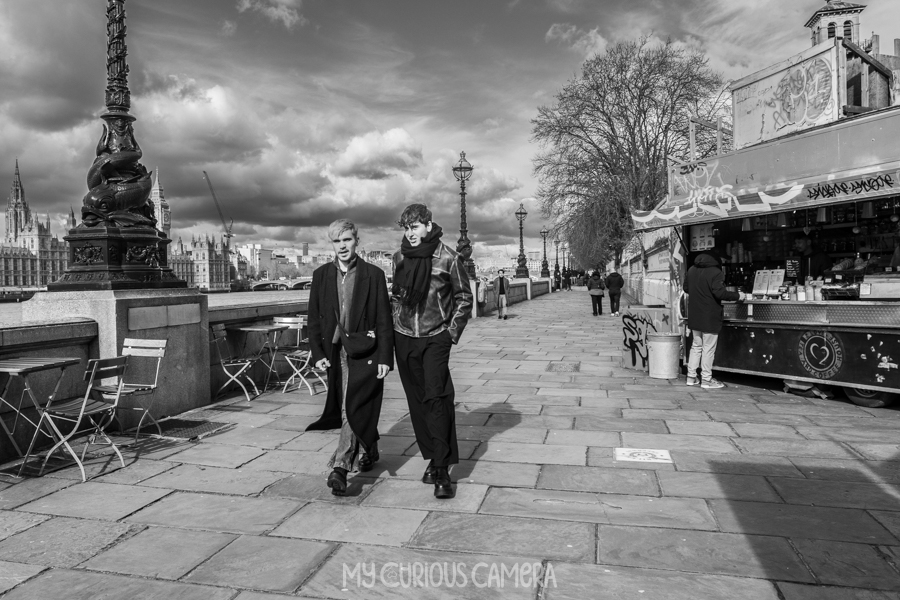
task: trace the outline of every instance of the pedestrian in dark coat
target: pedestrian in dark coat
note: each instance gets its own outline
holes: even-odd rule
[[[603,314],[602,307],[602,301],[606,287],[604,279],[598,271],[594,271],[591,276],[587,281],[587,287],[592,303],[593,316],[600,316]]]
[[[308,304],[308,329],[311,360],[319,368],[327,368],[328,390],[323,414],[318,420],[307,427],[307,431],[341,429],[339,444],[328,465],[334,469],[327,481],[334,495],[343,495],[346,490],[346,473],[357,467],[366,472],[378,458],[377,443],[379,436],[377,428],[382,403],[384,378],[393,367],[393,328],[385,272],[356,255],[356,227],[350,221],[338,220],[330,227],[329,235],[347,238],[350,233],[353,239],[352,249],[339,249],[336,241],[336,261],[321,266],[314,272]],[[359,349],[345,347],[351,340],[355,345],[372,346],[358,353]],[[339,322],[346,336],[340,335]],[[344,227],[337,235],[332,232]]]
[[[693,340],[688,363],[687,385],[700,385],[707,390],[725,387],[722,383],[712,378],[712,370],[719,334],[721,330],[724,310],[721,301],[733,301],[744,300],[745,296],[742,292],[733,292],[726,289],[720,259],[715,252],[706,252],[698,255],[686,275],[683,288],[688,297],[688,326],[692,333]],[[696,378],[697,368],[701,368],[701,382]]]
[[[606,286],[608,290],[610,299],[610,310],[613,316],[619,316],[620,301],[622,288],[624,287],[624,279],[620,274],[614,271],[607,276],[606,281]]]

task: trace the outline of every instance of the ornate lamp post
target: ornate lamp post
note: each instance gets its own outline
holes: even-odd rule
[[[140,162],[142,151],[135,138],[132,125],[136,118],[129,114],[130,96],[127,80],[128,73],[124,0],[107,0],[107,84],[105,96],[106,112],[100,116],[104,123],[104,130],[96,149],[97,155],[87,174],[88,193],[84,197],[81,211],[82,221],[63,238],[69,242],[68,267],[59,281],[48,284],[49,291],[185,288],[187,283],[178,279],[167,266],[166,245],[171,242],[158,230],[150,196],[153,183],[149,172]]]
[[[543,278],[549,278],[550,276],[549,267],[547,259],[546,250],[546,243],[549,232],[544,226],[540,231],[543,241],[543,257],[541,265],[541,272],[540,276]]]
[[[560,273],[559,252],[560,241],[558,238],[554,240],[555,252],[554,281],[559,282],[561,275]],[[557,289],[559,288],[558,282]]]
[[[465,152],[460,152],[460,161],[452,169],[454,176],[460,183],[460,236],[457,246],[457,251],[463,258],[466,271],[471,280],[475,278],[475,267],[474,262],[471,258],[472,252],[472,248],[471,243],[467,236],[466,205],[466,195],[465,186],[466,182],[470,177],[474,167],[465,159]]]
[[[523,228],[523,224],[528,212],[524,208],[523,202],[519,204],[521,205],[515,213],[515,215],[519,222],[520,236],[520,251],[517,259],[516,278],[529,278],[529,272],[527,266],[527,260],[524,253]]]

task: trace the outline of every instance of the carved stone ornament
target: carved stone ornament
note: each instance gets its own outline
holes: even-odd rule
[[[134,246],[129,248],[126,253],[126,262],[131,263],[144,263],[154,268],[158,267],[158,249],[156,245],[148,245],[146,246]]]
[[[73,249],[74,261],[75,264],[84,265],[89,265],[98,263],[103,261],[102,252],[102,248],[91,244],[87,244],[80,247],[76,247]]]

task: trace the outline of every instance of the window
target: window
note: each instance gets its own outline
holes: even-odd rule
[[[836,26],[834,22],[828,24],[828,38],[830,39],[835,37],[836,35]]]
[[[844,38],[852,41],[853,25],[852,21],[844,21]]]

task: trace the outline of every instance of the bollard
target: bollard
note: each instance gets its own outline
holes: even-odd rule
[[[680,373],[681,337],[680,333],[647,333],[648,347],[649,377],[660,379],[677,379]]]

